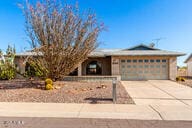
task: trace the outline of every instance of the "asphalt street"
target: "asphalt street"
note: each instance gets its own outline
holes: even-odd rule
[[[0,117],[0,128],[192,128],[192,121],[172,121],[152,120],[132,120],[126,119],[128,120],[122,119],[124,120],[116,119],[94,119],[66,118],[32,118],[26,117],[28,118],[22,117],[18,118],[14,117]]]

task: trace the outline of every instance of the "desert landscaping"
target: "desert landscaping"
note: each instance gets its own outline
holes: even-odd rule
[[[113,103],[112,100],[112,83],[108,81],[109,82],[74,82],[58,81],[54,83],[55,90],[46,91],[45,88],[44,81],[38,81],[32,82],[28,80],[23,79],[21,80],[0,81],[0,102],[34,102],[55,103],[102,103],[104,104],[109,103]],[[117,103],[120,104],[132,104],[134,103],[130,96],[128,94],[125,89],[121,84],[119,81],[117,84]]]

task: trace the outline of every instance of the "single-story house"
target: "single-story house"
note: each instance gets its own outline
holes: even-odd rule
[[[185,61],[185,62],[187,65],[187,76],[192,76],[192,52]]]
[[[186,55],[183,53],[170,51],[162,50],[142,44],[139,45],[131,48],[125,49],[97,49],[90,54],[87,60],[86,60],[81,64],[79,66],[76,71],[71,74],[75,75],[80,76],[116,76],[120,80],[165,80],[169,79],[174,81],[177,75],[177,57],[179,56]],[[17,54],[16,57],[15,61],[18,66],[24,71],[23,64],[22,66],[24,60],[21,59],[21,56],[26,55],[26,53],[20,53],[22,54]]]

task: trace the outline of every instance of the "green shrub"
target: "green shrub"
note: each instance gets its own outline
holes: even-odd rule
[[[180,77],[176,77],[176,81],[180,81]]]
[[[48,83],[45,87],[46,90],[52,90],[53,89],[53,85],[49,84]]]
[[[26,65],[26,74],[25,72],[26,77],[44,77],[45,75],[43,72],[43,70],[41,66],[37,64],[33,63],[35,62],[30,62],[29,64],[29,61]]]
[[[49,78],[48,77],[45,81],[45,85],[49,84],[53,85],[53,81]]]
[[[2,66],[1,64],[0,71],[0,80],[9,80],[14,79],[16,75],[16,71],[14,66],[9,64],[3,64]]]
[[[181,77],[176,77],[176,81],[180,81],[185,82],[185,78]]]
[[[8,45],[8,47],[6,51],[6,55],[3,55],[3,53],[1,49],[0,52],[0,59],[1,57],[0,64],[0,80],[7,80],[14,79],[16,75],[16,70],[14,62],[15,56],[15,51],[16,53],[15,47],[12,47]]]
[[[185,82],[185,78],[181,78],[181,81],[184,82]]]

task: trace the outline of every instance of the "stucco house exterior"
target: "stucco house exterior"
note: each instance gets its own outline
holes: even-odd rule
[[[72,75],[83,76],[115,76],[120,80],[165,80],[169,79],[174,81],[177,75],[177,57],[179,56],[186,55],[183,53],[170,51],[162,50],[142,44],[130,48],[126,49],[97,49],[90,54],[87,60],[86,60],[81,64],[79,64],[79,66],[76,71],[73,72]],[[23,62],[24,60],[22,56],[26,56],[31,54],[29,53],[21,53],[16,55],[16,57],[15,62],[20,69],[20,70],[24,72],[24,68],[25,66]]]
[[[185,61],[185,62],[187,65],[187,76],[188,76],[192,77],[192,52]]]

